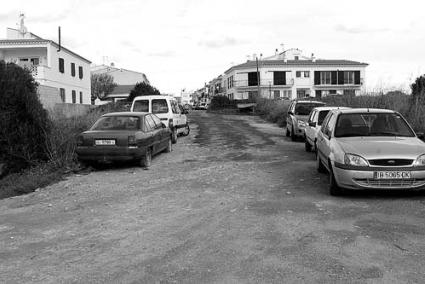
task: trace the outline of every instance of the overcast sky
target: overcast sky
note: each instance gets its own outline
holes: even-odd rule
[[[107,56],[106,62],[114,62],[116,66],[145,73],[152,84],[165,93],[179,93],[182,88],[191,89],[202,87],[204,83],[221,74],[233,64],[245,62],[248,54],[271,55],[282,43],[287,48],[300,48],[306,56],[315,53],[316,57],[326,59],[346,59],[370,63],[366,70],[366,81],[368,89],[406,87],[419,75],[425,73],[425,35],[424,4],[421,0],[389,1],[358,0],[354,1],[331,0],[291,1],[278,0],[246,1],[218,0],[211,1],[203,0],[63,0],[59,1],[7,0],[1,2],[0,19],[0,38],[6,38],[6,27],[17,27],[19,12],[25,12],[27,30],[45,38],[57,40],[57,26],[62,26],[62,44],[96,64],[102,64]]]

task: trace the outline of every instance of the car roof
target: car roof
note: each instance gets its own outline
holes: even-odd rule
[[[325,105],[326,103],[321,101],[307,100],[294,100],[294,102],[299,103],[316,103]]]
[[[331,110],[342,109],[340,110],[345,109],[349,109],[349,107],[343,107],[327,106],[323,106],[321,107],[316,107],[312,110],[324,111],[325,110]]]
[[[168,96],[164,95],[149,95],[145,96],[138,96],[133,99],[133,101],[137,100],[150,99],[164,99],[175,100],[175,98],[173,97]]]
[[[107,113],[101,116],[103,117],[108,116],[108,117],[113,116],[143,116],[151,113],[145,112],[110,112],[112,113]]]
[[[354,113],[354,114],[357,113],[395,113],[395,111],[394,110],[386,109],[368,108],[349,108],[347,109],[337,109],[336,111],[339,113],[347,114]]]

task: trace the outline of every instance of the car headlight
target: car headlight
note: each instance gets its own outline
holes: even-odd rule
[[[307,127],[306,126],[306,122],[301,120],[298,120],[298,127],[303,128]]]
[[[425,154],[421,155],[415,160],[415,161],[413,165],[416,166],[424,166],[425,164]]]
[[[352,154],[345,154],[344,158],[344,162],[346,165],[359,166],[368,166],[368,162],[363,158],[360,156]]]

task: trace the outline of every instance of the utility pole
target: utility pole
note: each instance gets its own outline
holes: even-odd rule
[[[258,57],[256,57],[256,61],[257,77],[257,97],[261,96],[260,95],[260,77],[259,68]]]

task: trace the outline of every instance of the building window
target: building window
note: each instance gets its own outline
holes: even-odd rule
[[[63,58],[59,58],[59,71],[60,73],[64,73],[64,60]]]
[[[273,84],[276,85],[286,85],[286,72],[282,71],[276,71],[274,72],[273,73]]]
[[[248,75],[248,86],[257,86],[259,82],[259,80],[257,72],[249,72]]]
[[[81,66],[79,66],[79,78],[82,79],[83,79],[83,67]]]
[[[335,90],[329,90],[329,95],[336,95],[337,93],[337,91]]]
[[[60,96],[62,103],[65,103],[66,98],[65,95],[65,90],[64,88],[60,88]]]
[[[299,60],[299,56],[295,56],[295,58],[294,56],[295,60]]]
[[[233,75],[228,78],[227,79],[227,85],[228,89],[232,88],[234,86]]]
[[[274,95],[274,99],[276,99],[280,98],[280,90],[275,90],[273,91]]]
[[[354,84],[354,71],[344,71],[344,84]]]
[[[304,71],[304,76],[305,78],[309,78],[310,76],[310,71]]]
[[[80,104],[83,104],[83,93],[82,92],[78,93],[80,94]]]
[[[233,93],[232,93],[228,95],[229,100],[234,100],[234,96]]]
[[[333,72],[329,71],[323,71],[321,72],[320,73],[320,84],[323,85],[330,85],[331,83],[331,73]]]
[[[305,89],[297,89],[297,98],[304,98],[308,95],[307,94]]]
[[[76,91],[74,90],[72,90],[72,103],[75,104],[76,102]]]
[[[299,78],[301,77],[301,71],[296,71],[296,77]]]
[[[74,77],[75,77],[75,70],[76,72],[75,67],[75,63],[71,63],[71,76]]]

